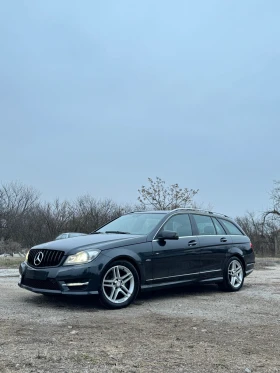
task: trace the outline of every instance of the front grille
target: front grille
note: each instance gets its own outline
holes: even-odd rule
[[[58,284],[55,280],[50,279],[42,280],[33,279],[23,278],[21,284],[34,288],[39,289],[56,290],[60,290],[60,288]]]
[[[32,249],[29,251],[28,260],[28,264],[33,267],[35,268],[46,267],[51,267],[58,266],[60,263],[65,252],[61,251],[44,249]],[[39,260],[35,260],[38,256],[39,253]]]

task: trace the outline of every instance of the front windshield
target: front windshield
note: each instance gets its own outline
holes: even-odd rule
[[[100,229],[96,232],[105,233],[123,233],[141,235],[146,235],[150,233],[156,226],[158,224],[165,214],[157,213],[134,213],[125,215],[111,222]]]

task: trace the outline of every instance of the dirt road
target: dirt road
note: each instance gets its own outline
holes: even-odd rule
[[[246,279],[243,289],[237,293],[223,293],[216,286],[188,287],[140,295],[135,304],[126,309],[115,311],[104,310],[95,298],[70,298],[56,297],[48,298],[18,288],[16,277],[0,277],[0,373],[15,372],[53,372],[80,372],[107,372],[167,372],[177,373],[258,372],[263,373],[280,372],[280,264],[269,267],[261,267]]]

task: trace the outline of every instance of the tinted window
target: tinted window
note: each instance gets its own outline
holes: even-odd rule
[[[212,218],[213,221],[218,235],[224,235],[226,233],[224,229],[218,221],[219,220],[217,220],[214,218]]]
[[[229,232],[230,235],[243,235],[243,233],[232,223],[228,221],[223,219],[218,219],[222,221],[222,222],[225,226]]]
[[[178,236],[180,237],[187,236],[191,236],[192,234],[192,230],[190,220],[188,214],[177,214],[179,215],[172,216],[165,224],[162,229],[163,230],[168,230],[177,232]]]
[[[199,235],[216,235],[216,233],[214,225],[212,221],[211,217],[202,215],[195,215],[194,213],[193,217],[196,223],[198,230]]]

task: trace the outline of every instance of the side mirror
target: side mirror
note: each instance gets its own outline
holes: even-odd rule
[[[178,240],[179,238],[178,233],[174,231],[164,230],[159,233],[157,238],[162,241],[165,240]]]

